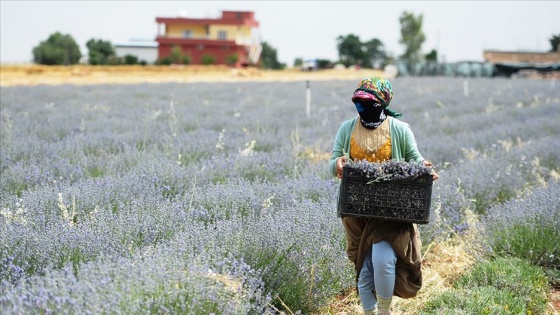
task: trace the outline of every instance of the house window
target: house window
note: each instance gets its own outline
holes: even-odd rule
[[[225,31],[219,31],[218,34],[218,39],[221,40],[226,40],[227,38],[227,32]]]
[[[183,37],[186,38],[192,38],[192,31],[190,30],[185,30],[183,33]]]

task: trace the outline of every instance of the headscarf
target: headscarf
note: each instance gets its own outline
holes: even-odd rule
[[[377,104],[380,104],[383,108],[383,112],[388,115],[397,118],[402,116],[402,114],[387,108],[392,100],[393,95],[392,86],[389,80],[381,77],[372,77],[368,78],[365,78],[360,81],[356,89],[353,94],[352,98],[352,102],[356,104],[360,100],[372,101]]]

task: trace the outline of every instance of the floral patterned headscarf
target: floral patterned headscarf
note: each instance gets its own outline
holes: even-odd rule
[[[359,82],[357,88],[354,92],[352,98],[352,102],[356,103],[357,101],[362,100],[369,100],[381,105],[384,109],[385,114],[394,117],[401,117],[402,114],[387,108],[392,100],[393,95],[392,86],[389,80],[381,77],[371,77],[369,78],[365,78]]]

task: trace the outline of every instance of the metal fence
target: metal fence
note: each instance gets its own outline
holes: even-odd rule
[[[556,77],[560,75],[560,63],[546,64],[524,63],[495,63],[467,61],[466,62],[446,63],[426,62],[409,65],[403,62],[394,63],[399,76],[440,76],[463,77],[501,77],[524,76],[534,75],[545,77]]]

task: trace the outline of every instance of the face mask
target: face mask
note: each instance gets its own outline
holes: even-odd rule
[[[363,101],[357,101],[353,104],[355,104],[357,111],[360,116],[362,125],[367,128],[374,129],[378,127],[386,118],[384,111],[384,107],[381,105],[373,102]]]

